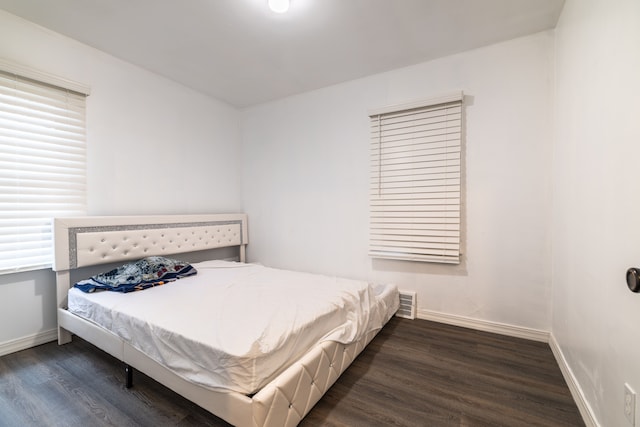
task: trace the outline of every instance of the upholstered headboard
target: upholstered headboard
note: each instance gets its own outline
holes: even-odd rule
[[[246,214],[211,214],[207,215],[128,216],[109,216],[58,218],[54,219],[54,271],[62,271],[87,266],[142,258],[148,256],[174,254],[234,246],[240,247],[240,260],[244,261],[245,253],[244,249],[248,241]]]

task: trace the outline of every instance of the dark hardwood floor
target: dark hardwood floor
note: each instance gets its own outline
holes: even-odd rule
[[[299,425],[308,426],[584,426],[548,344],[540,343],[424,321],[393,318]],[[133,389],[124,388],[124,369],[120,362],[81,339],[75,338],[72,343],[62,346],[52,343],[0,357],[0,426],[224,426],[229,425],[137,371]]]

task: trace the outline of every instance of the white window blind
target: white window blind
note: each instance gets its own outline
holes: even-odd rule
[[[0,274],[50,267],[52,260],[52,237],[51,218],[58,216],[74,216],[86,214],[85,108],[85,94],[0,70]]]
[[[371,123],[371,177],[370,200],[370,257],[457,264],[460,258],[461,145],[462,123],[462,92],[457,93],[426,101],[381,109],[369,112]]]

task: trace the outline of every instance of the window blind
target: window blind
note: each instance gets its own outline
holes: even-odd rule
[[[52,237],[51,218],[58,216],[74,216],[86,214],[85,103],[86,95],[81,93],[0,70],[0,274],[50,267],[52,260]]]
[[[371,122],[370,252],[371,257],[456,264],[460,262],[461,143],[462,127],[462,92],[430,100],[368,112]]]

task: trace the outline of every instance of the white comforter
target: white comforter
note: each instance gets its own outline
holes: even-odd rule
[[[199,274],[166,285],[132,293],[102,292],[87,294],[75,289],[69,291],[69,311],[109,329],[138,349],[184,378],[207,388],[231,390],[247,394],[256,392],[319,341],[330,340],[347,343],[358,340],[367,332],[381,328],[398,307],[398,300],[396,287],[374,288],[365,282],[268,268],[261,265],[214,261],[193,264]]]

